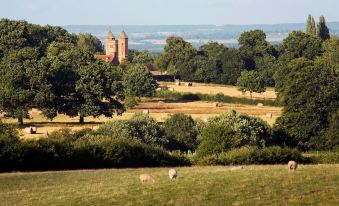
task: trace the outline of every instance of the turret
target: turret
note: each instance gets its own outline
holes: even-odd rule
[[[119,50],[118,52],[119,62],[121,63],[122,61],[128,57],[128,38],[125,32],[123,31],[122,31],[119,36],[118,45]]]
[[[110,30],[107,34],[105,42],[105,47],[106,55],[111,55],[115,56],[115,55],[117,52],[117,43],[113,34]]]

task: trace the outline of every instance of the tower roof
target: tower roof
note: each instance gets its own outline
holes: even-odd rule
[[[107,38],[110,39],[114,39],[115,38],[112,32],[111,31],[110,29],[107,34]]]
[[[120,39],[127,39],[128,38],[125,32],[123,31],[122,31],[119,36]]]

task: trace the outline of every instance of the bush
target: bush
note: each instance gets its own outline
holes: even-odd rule
[[[197,135],[196,124],[192,117],[184,114],[175,114],[166,119],[166,120],[163,125],[164,129],[165,136],[168,141],[167,146],[168,149],[173,150],[189,151],[188,150],[194,151],[198,145],[197,140]]]
[[[197,161],[197,164],[202,165],[230,165],[251,164],[287,164],[288,161],[292,160],[296,161],[300,163],[310,163],[310,158],[304,158],[300,152],[295,149],[285,148],[281,148],[277,146],[269,147],[260,149],[255,147],[244,147],[236,149],[231,150],[223,153],[211,155],[206,156],[201,159]]]
[[[272,131],[268,124],[262,120],[258,118],[239,114],[232,110],[224,114],[216,117],[210,118],[206,126],[203,130],[201,134],[201,143],[198,148],[198,156],[202,157],[206,155],[212,154],[216,154],[221,152],[225,152],[234,148],[239,148],[245,146],[253,146],[261,148],[268,146],[273,144],[272,137]]]
[[[113,138],[120,138],[135,139],[140,140],[145,143],[150,144],[165,145],[167,141],[166,140],[163,134],[163,129],[154,119],[147,115],[140,113],[136,113],[131,119],[127,120],[119,120],[108,122],[103,125],[99,127],[96,133],[99,135],[109,136]]]
[[[197,158],[201,158],[208,155],[217,154],[228,151],[229,150],[234,147],[234,138],[233,138],[235,134],[231,129],[220,125],[208,125],[203,131],[201,135],[202,139],[200,144],[197,150]]]

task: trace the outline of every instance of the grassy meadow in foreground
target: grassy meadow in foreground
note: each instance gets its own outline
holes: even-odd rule
[[[247,166],[242,170],[232,170],[228,167],[190,167],[178,168],[179,175],[177,179],[171,182],[168,177],[168,168],[120,169],[90,170],[23,173],[6,173],[0,174],[0,205],[311,205],[339,205],[339,164],[335,165],[301,165],[298,171],[294,173],[287,171],[286,165],[264,166]],[[138,178],[140,173],[149,173],[155,177],[155,183],[140,183]]]

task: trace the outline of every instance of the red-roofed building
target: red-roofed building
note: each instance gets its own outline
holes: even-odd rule
[[[106,54],[104,55],[95,55],[95,58],[106,62],[109,62],[114,65],[119,65],[122,61],[128,57],[128,38],[125,32],[123,31],[119,34],[119,39],[116,40],[112,32],[110,31],[109,31],[106,38],[105,43],[105,50]]]

